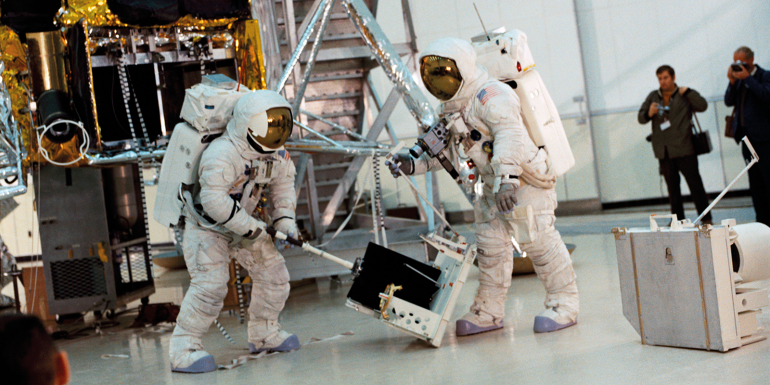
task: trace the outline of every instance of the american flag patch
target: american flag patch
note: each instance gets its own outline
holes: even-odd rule
[[[279,156],[282,156],[286,161],[290,160],[290,156],[289,152],[285,150],[281,150],[280,152],[279,150]]]
[[[488,100],[495,96],[497,96],[501,94],[493,87],[488,87],[483,89],[477,94],[477,99],[483,104],[481,105],[485,105]]]

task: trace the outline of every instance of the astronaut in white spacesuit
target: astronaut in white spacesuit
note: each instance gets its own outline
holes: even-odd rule
[[[457,123],[450,128],[452,136],[449,151],[457,166],[459,144],[481,174],[478,183],[483,183],[483,194],[475,205],[476,233],[480,274],[478,291],[470,311],[455,323],[457,336],[469,335],[499,329],[504,326],[505,302],[513,268],[513,244],[514,208],[531,206],[532,220],[527,224],[531,230],[530,240],[518,239],[523,249],[532,260],[537,274],[546,289],[545,310],[535,317],[534,332],[551,332],[574,325],[577,321],[579,301],[576,279],[569,254],[558,232],[554,229],[556,201],[555,179],[548,167],[548,154],[533,143],[522,120],[519,98],[511,87],[491,77],[484,68],[476,64],[476,53],[469,42],[453,38],[442,38],[432,43],[421,53],[420,64],[421,77],[428,90],[441,101],[439,108],[440,117],[458,113],[465,123],[462,133]],[[395,177],[399,167],[406,175],[421,174],[441,167],[438,160],[424,154],[417,159],[407,156],[398,156],[388,164]]]
[[[0,275],[0,289],[2,289],[5,285],[10,283],[13,280],[11,275],[5,274],[13,269],[16,264],[16,261],[14,257],[9,251],[7,246],[0,236],[0,263],[3,265],[1,270],[4,274]],[[15,304],[14,300],[6,295],[0,294],[0,309],[12,306]]]
[[[183,245],[184,256],[191,279],[190,287],[185,296],[170,343],[170,356],[172,371],[198,373],[216,370],[214,358],[203,350],[201,337],[219,315],[227,292],[230,259],[234,258],[247,269],[253,281],[248,326],[249,349],[253,353],[264,351],[289,351],[301,348],[297,336],[281,330],[278,317],[289,295],[289,274],[283,259],[265,230],[268,222],[278,231],[293,237],[299,233],[295,221],[296,195],[294,185],[295,167],[283,145],[290,135],[293,125],[291,107],[279,93],[264,90],[249,93],[239,99],[234,108],[233,117],[222,136],[216,140],[203,152],[198,170],[200,191],[195,197],[195,209],[211,223],[199,223],[187,214]],[[271,219],[267,218],[262,207],[265,202],[272,208]]]

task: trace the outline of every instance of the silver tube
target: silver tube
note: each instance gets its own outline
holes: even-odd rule
[[[392,146],[382,144],[378,146],[373,146],[372,144],[352,141],[344,141],[340,142],[336,142],[346,148],[367,149],[371,150],[376,148],[383,149],[392,149]],[[301,144],[316,145],[321,145],[325,146],[325,142],[320,140],[306,139],[295,140],[289,143]],[[405,155],[408,152],[404,151]]]
[[[412,78],[409,70],[387,38],[377,23],[371,12],[361,0],[343,0],[346,11],[381,66],[403,99],[410,112],[423,127],[430,127],[439,120],[435,112]]]
[[[18,195],[21,195],[27,192],[27,186],[22,183],[23,178],[19,177],[19,185],[13,187],[7,188],[0,190],[0,200],[5,199],[11,198]]]
[[[305,110],[301,110],[301,112],[330,126],[341,131],[346,134],[362,141],[370,143],[379,147],[383,145],[376,142],[372,141],[361,135],[354,132],[343,126],[342,126],[320,116]]]
[[[333,145],[333,146],[338,147],[343,147],[341,144],[327,137],[320,133],[301,123],[297,121],[294,122],[294,123],[307,131],[323,140],[323,141]]]
[[[1,169],[0,170],[0,179],[3,179],[14,175],[18,175],[18,171],[16,167],[14,166],[12,167],[5,167]]]
[[[318,145],[303,143],[294,143],[288,142],[283,146],[288,150],[310,153],[329,153],[350,155],[357,156],[359,155],[368,156],[375,152],[381,155],[384,155],[390,153],[390,149],[384,148],[360,148],[338,147],[333,147],[326,145]]]
[[[310,53],[303,76],[299,84],[294,86],[295,93],[292,108],[295,112],[299,110],[315,61],[317,55],[322,41],[324,32],[326,29],[331,14],[331,10],[336,0],[331,0],[326,2],[323,12],[321,23]]]
[[[138,157],[136,151],[127,151],[111,156],[102,154],[86,155],[89,167],[90,166],[109,165],[114,164],[135,162]],[[144,159],[153,158],[160,158],[164,156],[166,152],[165,148],[161,149],[156,149],[149,151],[140,151],[139,156]]]
[[[264,54],[265,76],[268,89],[273,89],[281,75],[281,64],[280,49],[278,40],[277,23],[275,17],[275,1],[251,1],[251,9],[252,19],[259,20],[260,36]]]
[[[279,80],[276,85],[275,91],[280,92],[284,87],[294,67],[299,61],[301,55],[310,37],[319,18],[320,18],[324,11],[326,3],[332,0],[324,0],[324,6],[318,8],[299,41],[295,50],[289,60],[280,79]]]

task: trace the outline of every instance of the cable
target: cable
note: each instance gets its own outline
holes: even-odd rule
[[[240,323],[243,324],[245,320],[244,302],[243,295],[242,286],[240,278],[240,266],[238,261],[235,261],[235,281],[237,293],[238,302],[239,306],[239,313]]]
[[[379,228],[382,233],[383,246],[387,248],[388,245],[384,220],[381,196],[381,185],[380,172],[379,155],[377,152],[373,152],[372,161],[374,180],[374,197],[376,210],[376,214],[379,219]],[[379,230],[376,227],[375,231]]]
[[[149,264],[148,279],[152,277],[152,248],[150,240],[149,222],[147,215],[146,197],[143,173],[144,165],[144,160],[139,151],[139,143],[133,123],[133,119],[130,112],[130,106],[129,101],[131,98],[131,90],[136,96],[136,92],[129,86],[126,59],[126,55],[121,55],[118,67],[120,83],[123,96],[124,105],[127,112],[127,116],[131,133],[137,153],[138,173],[145,231],[147,239],[147,256]],[[139,99],[135,97],[135,103],[143,134],[148,141],[149,139],[138,100]]]
[[[216,326],[217,326],[224,337],[230,342],[235,345],[236,343],[225,329],[217,319],[214,319],[214,322]]]
[[[115,112],[116,110],[114,104],[114,86],[115,84],[114,67],[112,67],[111,80],[111,86],[110,97],[112,108],[113,118],[114,116],[117,126],[125,133],[130,134],[130,132],[123,127],[118,117]],[[130,114],[130,111],[127,111],[127,114]]]

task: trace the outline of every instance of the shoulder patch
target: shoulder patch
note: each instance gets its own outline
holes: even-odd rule
[[[287,161],[290,160],[290,155],[288,151],[284,150],[280,150],[279,152],[278,150],[278,156],[282,158]]]
[[[493,84],[484,88],[479,92],[478,92],[476,96],[479,101],[484,105],[493,97],[496,96],[501,95],[501,93]]]

